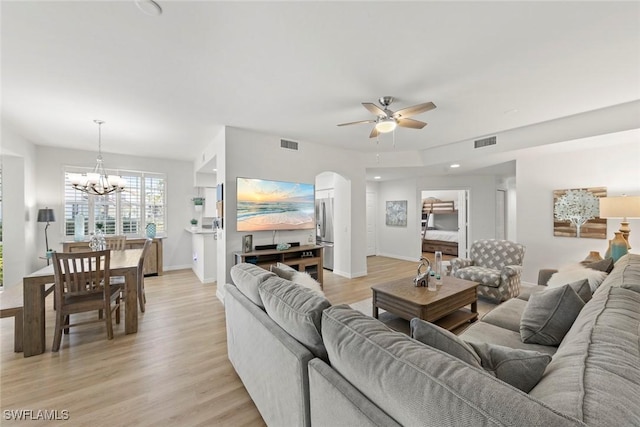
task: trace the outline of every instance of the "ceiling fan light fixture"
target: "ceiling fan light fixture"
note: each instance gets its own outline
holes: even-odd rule
[[[376,130],[380,133],[388,133],[393,131],[397,127],[397,123],[395,119],[388,117],[387,118],[383,118],[378,121],[375,126]]]

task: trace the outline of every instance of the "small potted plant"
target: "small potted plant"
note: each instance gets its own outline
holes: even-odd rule
[[[197,229],[198,220],[194,218],[193,219],[192,218],[190,222],[191,224],[191,228],[195,230],[196,229]]]
[[[192,200],[193,203],[195,208],[196,212],[200,212],[202,210],[204,202],[205,199],[202,197],[194,197]]]

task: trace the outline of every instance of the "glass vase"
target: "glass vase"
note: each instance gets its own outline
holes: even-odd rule
[[[628,253],[628,249],[627,242],[623,237],[621,232],[614,232],[615,236],[610,243],[611,257],[613,260],[615,262],[623,256]]]
[[[155,223],[148,223],[146,226],[146,236],[149,238],[155,238],[157,228]]]
[[[442,280],[442,252],[440,251],[436,251],[435,254],[435,281],[436,285],[442,285],[443,281]]]

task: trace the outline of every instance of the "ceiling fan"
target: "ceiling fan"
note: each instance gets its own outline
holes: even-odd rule
[[[383,96],[378,101],[383,108],[379,107],[373,103],[361,103],[365,108],[377,116],[376,119],[360,121],[339,124],[336,126],[344,126],[356,124],[376,123],[370,135],[371,139],[382,133],[387,133],[393,131],[397,126],[418,129],[422,129],[428,123],[408,118],[413,116],[436,108],[435,104],[431,102],[424,103],[401,109],[395,112],[391,111],[388,107],[395,99],[390,96]]]

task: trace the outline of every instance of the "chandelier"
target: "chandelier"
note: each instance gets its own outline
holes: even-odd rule
[[[101,125],[105,122],[100,120],[93,120],[98,125],[99,129],[98,154],[93,172],[89,172],[85,174],[74,173],[69,175],[69,179],[73,188],[88,194],[103,196],[115,192],[120,192],[124,190],[125,186],[125,181],[122,177],[115,175],[107,175],[103,165],[103,159],[101,149]]]

